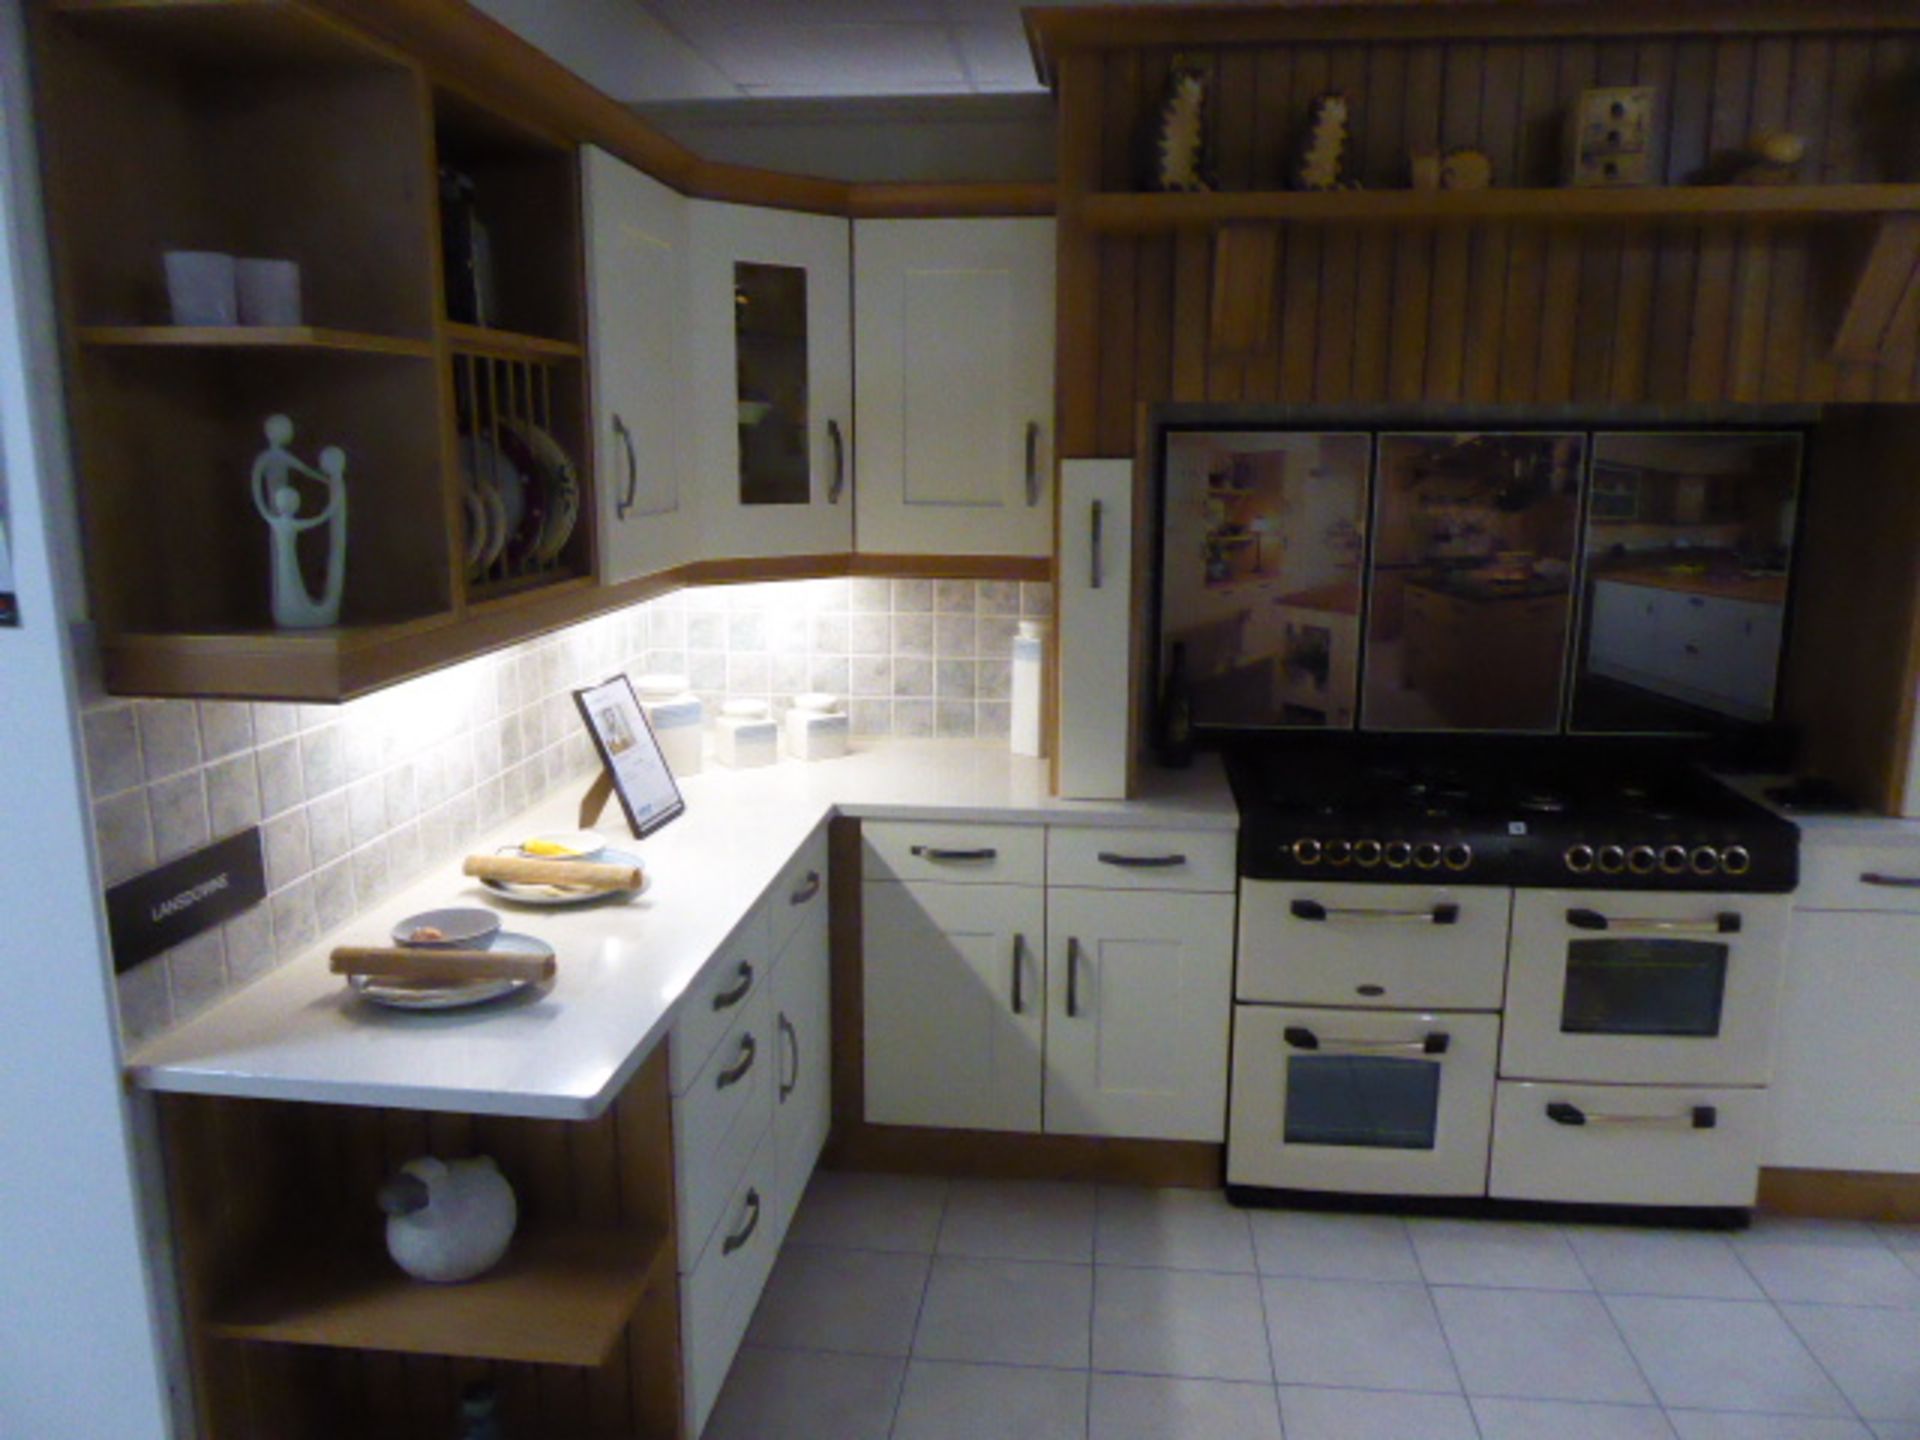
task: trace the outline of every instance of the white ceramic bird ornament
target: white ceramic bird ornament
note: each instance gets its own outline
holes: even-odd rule
[[[517,1204],[511,1187],[489,1156],[455,1161],[423,1157],[407,1162],[379,1192],[378,1203],[387,1216],[387,1248],[397,1264],[414,1278],[437,1283],[453,1283],[471,1279],[490,1269],[505,1253],[517,1224]]]

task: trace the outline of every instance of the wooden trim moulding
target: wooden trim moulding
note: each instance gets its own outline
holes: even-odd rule
[[[1760,1172],[1757,1208],[1763,1212],[1793,1216],[1901,1223],[1920,1223],[1920,1174],[1905,1174],[1768,1168]]]

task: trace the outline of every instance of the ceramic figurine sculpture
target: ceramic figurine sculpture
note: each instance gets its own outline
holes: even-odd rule
[[[289,451],[295,427],[285,414],[268,417],[263,428],[269,447],[257,456],[252,469],[253,500],[271,530],[272,613],[276,624],[285,628],[320,628],[337,624],[343,589],[347,532],[346,455],[338,446],[321,450],[318,470],[301,461]],[[318,599],[310,593],[300,565],[298,541],[301,534],[320,525],[329,525],[326,576]],[[302,516],[303,497],[293,482],[295,474],[322,486],[328,497],[318,514]]]
[[[1306,133],[1292,170],[1292,183],[1297,190],[1326,191],[1342,188],[1346,185],[1346,153],[1350,132],[1350,109],[1348,99],[1340,92],[1328,92],[1312,102]]]
[[[1207,78],[1203,69],[1176,62],[1169,73],[1166,93],[1159,110],[1147,158],[1146,189],[1167,192],[1207,192],[1213,190],[1207,155]]]
[[[387,1214],[386,1239],[391,1256],[400,1267],[415,1278],[436,1283],[454,1283],[473,1278],[494,1266],[506,1252],[517,1222],[517,1206],[512,1189],[491,1158],[483,1156],[457,1162],[422,1156],[403,1165],[398,1175],[378,1192],[379,1207]]]

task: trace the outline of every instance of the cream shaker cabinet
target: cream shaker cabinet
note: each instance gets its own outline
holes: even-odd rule
[[[856,547],[867,554],[1045,556],[1052,551],[1053,395],[1055,230],[1052,219],[865,220],[854,224],[855,349],[859,422]]]
[[[600,149],[587,146],[582,153],[592,405],[595,422],[600,570],[603,583],[619,583],[672,567],[694,557],[690,430],[685,421],[689,397],[685,326],[687,203],[681,195]]]
[[[1132,560],[1133,462],[1129,460],[1074,460],[1061,465],[1061,539],[1057,594],[1059,646],[1058,789],[1063,798],[1120,799],[1129,793],[1130,715],[1126,697],[1132,696],[1132,624],[1135,612]]]
[[[846,553],[853,545],[853,367],[848,220],[717,202],[689,203],[687,294],[676,315],[685,316],[690,350],[696,505],[701,559]]]

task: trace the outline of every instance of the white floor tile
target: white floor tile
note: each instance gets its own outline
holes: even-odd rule
[[[1095,1273],[1092,1358],[1094,1369],[1139,1374],[1272,1383],[1272,1375],[1259,1282],[1256,1276],[1100,1266]]]
[[[1410,1221],[1408,1227],[1421,1269],[1429,1283],[1541,1289],[1586,1290],[1593,1288],[1558,1226],[1520,1222],[1423,1219]]]
[[[1735,1244],[1808,1244],[1876,1247],[1885,1244],[1875,1227],[1867,1222],[1756,1214],[1749,1229],[1735,1237]]]
[[[1285,1440],[1478,1440],[1478,1433],[1466,1401],[1459,1396],[1395,1393],[1362,1390],[1283,1386],[1279,1393]]]
[[[1275,1390],[1272,1386],[1210,1380],[1095,1373],[1092,1378],[1089,1440],[1282,1440]]]
[[[1476,1397],[1471,1402],[1483,1440],[1674,1440],[1674,1433],[1662,1411],[1653,1407]]]
[[[1264,1274],[1310,1278],[1417,1282],[1423,1279],[1403,1220],[1395,1216],[1330,1214],[1306,1211],[1258,1210],[1249,1213],[1259,1269]]]
[[[1610,1295],[1604,1301],[1664,1406],[1795,1415],[1847,1415],[1846,1402],[1774,1308],[1766,1303]],[[1869,1312],[1883,1317],[1896,1312]]]
[[[1903,1424],[1881,1424],[1873,1427],[1873,1434],[1876,1440],[1920,1440],[1920,1426],[1911,1426]]]
[[[892,1440],[1076,1440],[1084,1440],[1087,1421],[1087,1374],[1083,1371],[966,1364],[915,1359],[908,1369]]]
[[[739,1352],[703,1435],[704,1440],[887,1440],[906,1362],[893,1358],[745,1348]]]
[[[1891,1248],[1904,1254],[1920,1253],[1920,1223],[1899,1224],[1883,1223],[1873,1227],[1880,1239]]]
[[[1920,1422],[1920,1314],[1892,1310],[1820,1305],[1782,1305],[1781,1312],[1821,1362],[1859,1412],[1868,1421]]]
[[[1460,1385],[1427,1290],[1418,1285],[1264,1278],[1262,1283],[1275,1376],[1281,1383],[1331,1385],[1432,1392],[1458,1393]]]
[[[1590,1293],[1452,1288],[1435,1288],[1433,1295],[1461,1379],[1467,1394],[1549,1400],[1653,1404],[1654,1400],[1599,1297]]]
[[[1669,1419],[1681,1440],[1873,1440],[1867,1428],[1852,1419],[1769,1416],[1682,1410],[1668,1411]]]
[[[1252,1273],[1255,1267],[1247,1213],[1229,1204],[1218,1190],[1109,1188],[1099,1190],[1095,1258],[1099,1263],[1227,1272]]]
[[[815,1174],[797,1211],[787,1241],[791,1244],[845,1247],[924,1254],[933,1253],[949,1184],[941,1178],[861,1174],[820,1171]]]
[[[893,1356],[906,1356],[926,1283],[930,1261],[925,1257],[847,1250],[818,1249],[788,1245],[778,1259],[748,1330],[748,1343],[770,1347]]]
[[[1609,1226],[1565,1227],[1565,1236],[1598,1292],[1607,1293],[1729,1299],[1761,1299],[1763,1293],[1725,1238],[1710,1233]]]
[[[1097,1191],[1093,1185],[1033,1182],[965,1181],[952,1182],[937,1247],[941,1255],[1084,1263],[1092,1260]]]
[[[1091,1266],[943,1257],[936,1257],[913,1346],[917,1358],[1085,1369],[1090,1363],[1090,1328],[1093,1270]]]
[[[1893,1252],[1882,1248],[1800,1244],[1744,1244],[1739,1256],[1774,1301],[1913,1308],[1920,1305],[1920,1277]]]

